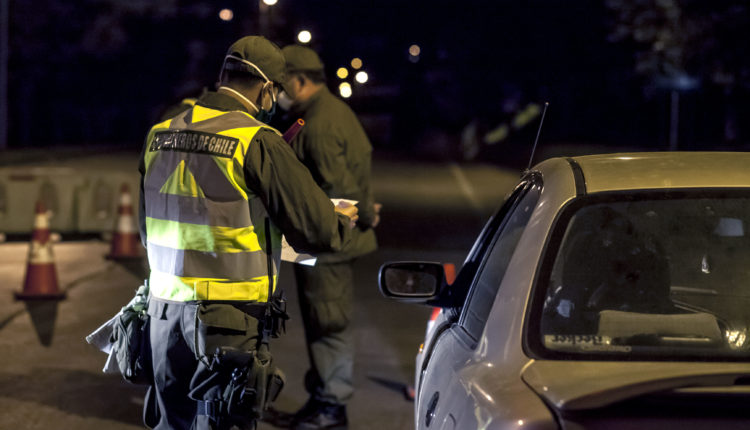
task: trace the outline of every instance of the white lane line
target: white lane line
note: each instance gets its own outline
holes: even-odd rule
[[[449,168],[457,183],[461,191],[468,201],[473,210],[479,215],[481,215],[481,205],[471,185],[462,171],[459,165],[455,163],[450,163]]]

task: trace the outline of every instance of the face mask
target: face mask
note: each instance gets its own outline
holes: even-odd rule
[[[255,117],[258,120],[265,123],[269,123],[273,117],[276,111],[277,101],[272,89],[270,93],[271,95],[271,108],[268,110],[263,109],[261,105]],[[271,85],[270,80],[263,86],[267,85]]]
[[[275,114],[276,112],[276,107],[278,103],[275,101],[273,101],[270,110],[260,109],[255,116],[256,119],[264,123],[269,123]]]
[[[278,104],[280,108],[286,111],[290,110],[293,104],[293,100],[285,91],[281,91],[278,96]]]

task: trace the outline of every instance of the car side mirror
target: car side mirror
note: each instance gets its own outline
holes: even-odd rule
[[[379,287],[382,294],[386,297],[392,298],[402,302],[435,305],[446,285],[444,268],[442,264],[433,262],[394,262],[385,264],[380,268],[379,277]]]

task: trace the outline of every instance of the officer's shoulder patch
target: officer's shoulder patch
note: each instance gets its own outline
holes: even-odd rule
[[[150,151],[173,151],[206,154],[215,156],[232,158],[239,144],[239,139],[222,135],[191,130],[167,130],[156,132],[149,148]]]

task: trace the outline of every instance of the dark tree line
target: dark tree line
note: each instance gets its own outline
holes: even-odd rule
[[[739,140],[740,123],[749,112],[741,107],[746,104],[750,84],[750,5],[744,0],[720,0],[712,1],[690,0],[607,0],[607,6],[615,13],[610,38],[614,42],[628,44],[634,53],[634,67],[636,72],[648,78],[651,84],[676,91],[696,90],[703,94],[714,94],[714,99],[724,113],[722,136],[725,142]]]

